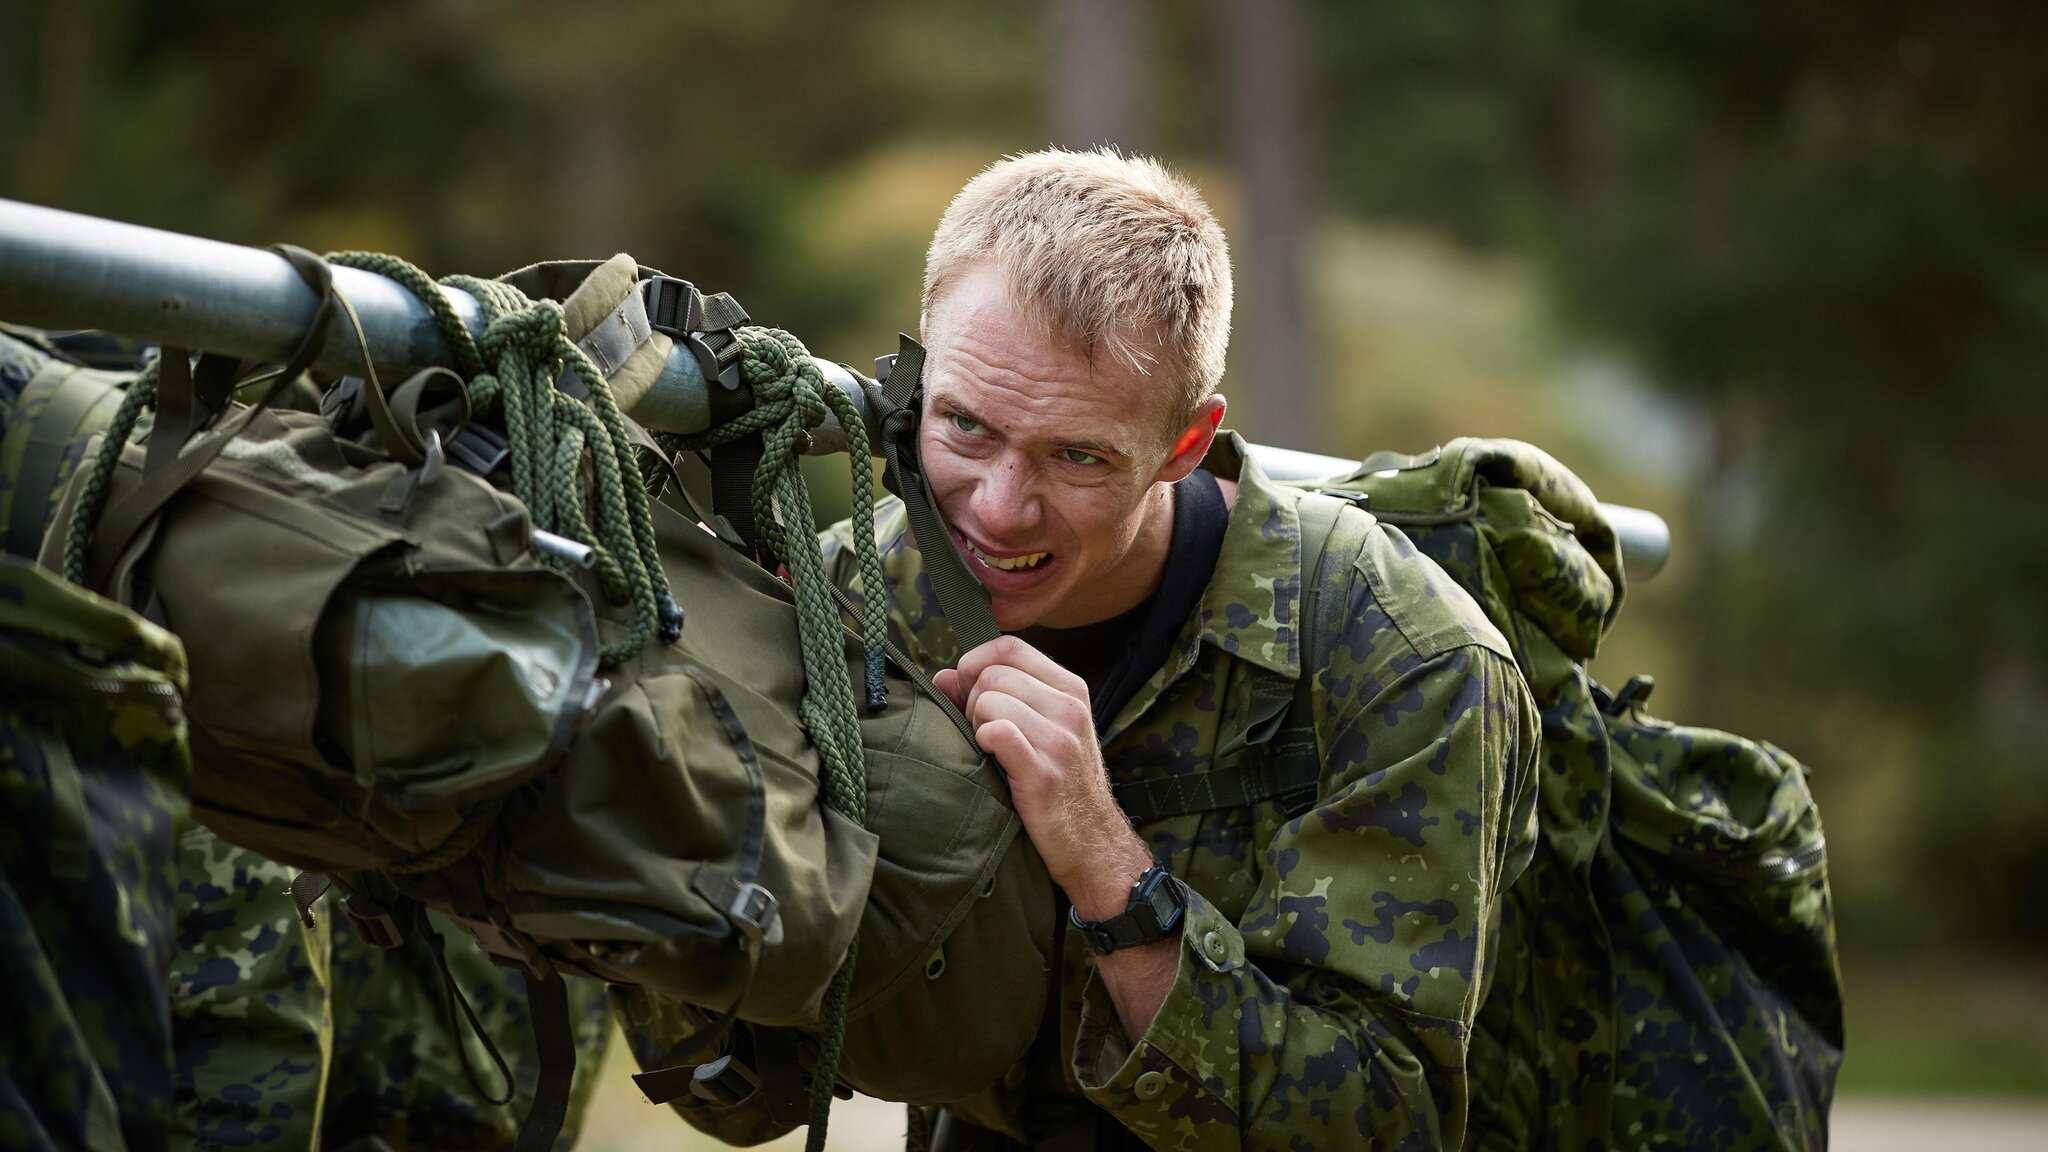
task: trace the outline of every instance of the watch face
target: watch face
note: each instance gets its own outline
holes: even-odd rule
[[[1146,902],[1158,931],[1158,938],[1170,933],[1177,926],[1184,909],[1180,890],[1163,870],[1158,875],[1158,881],[1154,884]]]

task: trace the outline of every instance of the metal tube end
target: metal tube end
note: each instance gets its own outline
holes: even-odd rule
[[[596,556],[595,549],[569,538],[542,530],[536,529],[532,533],[532,541],[540,551],[576,566],[587,569],[594,567]]]

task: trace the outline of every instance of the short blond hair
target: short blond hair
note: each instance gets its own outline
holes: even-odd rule
[[[1228,343],[1233,289],[1227,242],[1221,227],[1193,184],[1149,158],[1103,149],[1082,152],[1052,149],[1007,157],[981,172],[956,195],[937,226],[927,257],[922,303],[926,314],[946,288],[986,261],[1003,270],[1019,308],[1055,338],[1093,357],[1099,349],[1140,373],[1162,375],[1176,388],[1177,420],[1186,420],[1221,382]]]

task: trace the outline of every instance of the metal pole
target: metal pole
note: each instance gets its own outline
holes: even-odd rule
[[[12,321],[52,329],[98,328],[173,345],[274,362],[286,360],[310,324],[320,302],[284,259],[276,253],[0,199],[0,315]],[[359,270],[334,268],[335,283],[356,308],[378,368],[399,373],[452,362],[426,307],[396,282]],[[360,355],[348,325],[334,324],[315,367],[338,375],[361,370]],[[473,333],[481,334],[481,318],[476,302],[465,293],[443,290]]]
[[[319,302],[282,257],[271,252],[0,199],[0,319],[53,329],[96,328],[182,347],[271,361],[286,360],[310,322]],[[334,279],[362,320],[366,342],[380,373],[396,376],[429,366],[452,366],[452,356],[425,306],[401,285],[374,274],[337,266]],[[680,347],[671,355],[649,398],[631,414],[656,430],[690,433],[703,430],[710,417],[705,383],[694,357]],[[1643,580],[1661,569],[1669,555],[1670,529],[1655,513],[1614,505],[1602,506],[1620,536],[1630,576]],[[1353,470],[1355,461],[1254,445],[1254,456],[1274,478],[1304,480],[1334,477]],[[336,325],[315,367],[338,375],[360,370],[361,356],[350,328]],[[841,365],[819,360],[822,373],[867,412],[858,377]],[[441,289],[474,335],[481,333],[481,315],[475,301],[463,292]],[[844,432],[830,421],[813,432],[814,455],[847,450]]]

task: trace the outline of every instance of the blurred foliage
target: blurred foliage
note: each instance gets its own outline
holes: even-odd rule
[[[1378,218],[1416,221],[1484,248],[1520,251],[1543,263],[1575,328],[1616,342],[1663,385],[1698,399],[1712,424],[1714,452],[1694,491],[1685,548],[1700,550],[1690,623],[1694,703],[1717,722],[1774,736],[1825,769],[1815,785],[1866,841],[1840,845],[1844,931],[1899,948],[1942,948],[1954,941],[2048,947],[2038,909],[2048,897],[2048,598],[2048,516],[2018,488],[2048,422],[2041,356],[2048,341],[2048,171],[2035,144],[2048,126],[2048,73],[2038,65],[2048,11],[2032,4],[1805,4],[1762,10],[1694,2],[1650,6],[1585,1],[1504,7],[1469,3],[1324,6],[1318,70],[1331,203]]]
[[[1656,506],[1679,530],[1671,574],[1637,590],[1600,673],[1658,672],[1663,711],[1777,740],[1811,763],[1831,830],[1843,930],[1852,958],[1908,949],[1932,966],[2048,951],[2048,616],[2048,515],[2023,485],[2048,425],[2048,158],[2047,8],[2027,3],[1733,5],[1566,0],[1504,5],[1464,0],[1306,4],[1319,224],[1304,262],[1323,381],[1265,382],[1241,354],[1231,365],[1233,422],[1257,435],[1261,388],[1310,386],[1325,417],[1314,449],[1352,455],[1472,432],[1536,439],[1586,474],[1607,497]],[[738,298],[831,358],[862,364],[915,324],[922,245],[951,192],[988,159],[1048,141],[1047,97],[1060,72],[1046,7],[1022,1],[594,0],[578,5],[472,0],[312,0],[259,12],[225,0],[0,0],[0,194],[229,240],[391,249],[439,273],[500,271],[535,260],[621,251]],[[1229,225],[1239,220],[1213,0],[1144,3],[1133,139],[1193,172]]]

